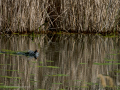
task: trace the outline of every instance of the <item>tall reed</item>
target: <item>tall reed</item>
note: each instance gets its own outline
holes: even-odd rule
[[[5,31],[19,32],[26,31],[36,31],[49,29],[56,30],[67,30],[65,31],[74,30],[80,32],[80,31],[84,31],[88,30],[89,31],[93,31],[97,32],[104,31],[119,30],[119,25],[120,17],[119,19],[120,13],[119,14],[120,10],[120,1],[118,0],[16,0],[0,0],[0,30]],[[45,26],[45,24],[47,20],[47,24]],[[50,28],[45,28],[48,27]]]

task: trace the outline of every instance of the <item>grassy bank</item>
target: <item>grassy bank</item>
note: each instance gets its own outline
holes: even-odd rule
[[[80,32],[86,32],[84,31],[92,32],[96,32],[94,33],[101,32],[109,32],[120,31],[120,1],[118,0],[93,0],[48,0],[23,0],[15,1],[17,0],[1,0],[0,3],[0,28],[1,32],[7,33],[10,32],[30,32],[32,31],[37,32],[50,30],[53,31],[57,31],[62,30],[67,32],[71,31]]]

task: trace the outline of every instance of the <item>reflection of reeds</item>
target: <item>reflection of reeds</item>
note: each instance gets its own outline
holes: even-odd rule
[[[95,0],[67,0],[69,1],[63,0],[55,0],[57,1],[51,0],[24,0],[18,1],[4,0],[0,0],[0,29],[2,26],[2,30],[10,31],[11,30],[13,32],[17,31],[22,32],[25,30],[31,31],[32,30],[40,31],[39,28],[44,30],[46,26],[44,26],[46,19],[47,19],[50,26],[50,28],[69,30],[77,30],[78,32],[81,31],[87,31],[87,30],[96,32],[99,31],[103,31],[110,30],[116,26],[114,24],[115,20],[115,16],[117,16],[117,12],[119,7],[119,0]]]
[[[99,73],[98,78],[100,78],[102,86],[105,87],[106,87],[106,82],[105,78],[101,73],[100,75]]]
[[[109,76],[106,76],[106,78],[109,82],[109,86],[112,87],[114,87],[113,79]]]
[[[114,88],[114,84],[113,79],[109,76],[105,76],[101,74],[100,75],[99,73],[98,78],[100,78],[102,86],[105,88],[107,85],[106,79],[107,81],[108,79],[109,85],[108,83],[109,87],[110,87]]]

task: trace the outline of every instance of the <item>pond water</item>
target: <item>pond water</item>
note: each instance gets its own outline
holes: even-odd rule
[[[39,53],[39,55],[37,59],[29,57],[23,55],[19,55],[7,53],[0,53],[0,88],[3,89],[3,88],[9,90],[9,89],[18,90],[95,90],[116,89],[114,90],[119,89],[120,81],[120,49],[119,51],[120,45],[120,41],[119,37],[106,37],[98,35],[88,35],[68,34],[43,34],[39,35],[31,36],[25,35],[13,35],[9,36],[9,35],[0,36],[0,51],[11,52],[15,52],[33,50],[33,51],[37,49]]]

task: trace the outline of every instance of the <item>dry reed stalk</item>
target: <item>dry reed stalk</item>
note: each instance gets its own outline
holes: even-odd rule
[[[100,78],[102,86],[105,88],[107,84],[106,80],[108,80],[109,84],[108,85],[112,88],[114,89],[114,84],[113,79],[109,76],[105,76],[101,74],[100,75],[99,73],[98,78]]]
[[[109,76],[105,76],[106,78],[109,82],[109,86],[113,88],[114,86],[113,79]]]
[[[8,0],[1,0],[0,3],[0,13],[1,17],[0,22],[0,29],[1,27],[3,31],[10,31],[14,32],[18,31],[19,32],[37,30],[35,31],[44,30],[46,26],[42,26],[45,22],[47,18],[49,25],[49,29],[55,28],[56,29],[63,29],[68,31],[70,30],[74,30],[79,32],[82,31],[88,31],[86,30],[98,32],[105,31],[110,31],[114,29],[114,27],[117,31],[117,28],[115,28],[115,18],[118,14],[119,6],[120,1],[118,0],[74,0],[42,0],[44,1],[38,0],[24,0],[20,1]],[[39,29],[38,29],[40,26],[42,27]]]
[[[99,78],[101,79],[101,83],[103,87],[106,87],[106,82],[105,77],[101,74],[99,74],[98,77]]]
[[[115,18],[115,29],[116,29],[120,28],[120,9],[119,9],[117,14]]]

